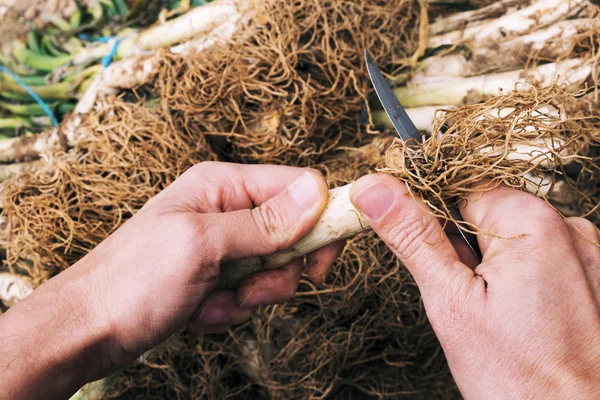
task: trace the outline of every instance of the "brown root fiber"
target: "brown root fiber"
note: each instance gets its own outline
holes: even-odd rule
[[[360,145],[365,135],[361,115],[370,86],[362,52],[366,47],[388,72],[397,73],[409,63],[408,59],[418,47],[419,6],[412,1],[404,0],[385,1],[377,0],[303,0],[299,1],[273,0],[260,3],[257,21],[258,29],[249,42],[189,56],[166,54],[156,81],[156,88],[161,96],[163,108],[168,110],[189,129],[203,131],[213,142],[218,137],[225,137],[229,145],[219,151],[227,160],[300,165],[311,165],[320,161],[322,156],[339,145]]]
[[[420,194],[438,217],[448,218],[447,206],[462,203],[471,192],[484,191],[501,183],[524,191],[532,183],[528,176],[550,175],[554,181],[563,179],[578,200],[575,207],[580,215],[584,215],[598,223],[600,215],[597,184],[600,174],[597,149],[600,144],[598,105],[590,100],[577,99],[556,85],[548,88],[500,96],[483,103],[449,110],[435,121],[433,132],[444,132],[428,138],[423,144],[410,146],[398,139],[386,153],[386,167],[380,169],[406,181],[416,194]],[[472,187],[485,179],[492,181],[492,185]],[[581,171],[572,178],[568,171]],[[532,142],[538,148],[532,149]]]
[[[160,107],[154,109],[117,100],[87,116],[84,123],[91,134],[82,136],[70,151],[53,151],[44,167],[34,172],[25,172],[7,182],[1,197],[6,225],[4,239],[10,269],[27,272],[39,284],[77,261],[142,207],[144,203],[195,162],[217,158],[231,161],[280,163],[320,168],[333,186],[343,185],[375,169],[392,138],[368,136],[360,113],[370,91],[361,51],[367,47],[385,71],[397,76],[417,51],[420,9],[416,2],[405,0],[270,0],[261,2],[253,36],[242,45],[233,37],[231,45],[190,56],[164,55],[152,91],[160,96]],[[303,279],[293,302],[259,309],[249,322],[219,336],[200,336],[184,330],[168,341],[163,352],[158,351],[106,381],[102,389],[104,398],[190,399],[423,398],[459,398],[436,337],[428,324],[417,287],[408,273],[383,243],[370,232],[350,240],[326,281],[316,286]],[[465,107],[450,112],[437,122],[436,131],[446,124],[449,130],[413,150],[397,142],[387,154],[389,170],[405,179],[443,215],[442,202],[459,202],[475,179],[490,178],[522,189],[525,172],[549,172],[540,164],[507,159],[506,146],[547,137],[563,139],[560,145],[575,153],[584,173],[567,181],[582,194],[572,211],[598,217],[598,112],[596,102],[573,98],[554,88],[499,97],[481,105]],[[545,117],[529,112],[542,106],[556,110]],[[420,176],[399,169],[404,166],[417,166]],[[514,109],[494,117],[494,108]],[[487,146],[495,152],[480,153]]]
[[[197,336],[186,330],[167,342],[164,354],[155,353],[144,363],[139,363],[127,369],[110,383],[105,396],[109,398],[190,399],[259,399],[380,398],[445,399],[460,398],[452,379],[439,344],[426,318],[417,287],[408,272],[386,246],[372,233],[367,233],[350,240],[325,283],[315,286],[303,277],[296,297],[287,304],[260,308],[249,322],[221,336]],[[342,149],[331,155],[318,167],[326,173],[331,186],[340,186],[372,171],[383,159],[383,152],[393,138],[389,137],[376,137],[373,143],[356,149]]]
[[[3,237],[7,248],[7,265],[27,270],[37,285],[76,262],[128,219],[148,200],[169,184],[187,168],[197,162],[214,158],[202,136],[196,136],[177,128],[171,120],[162,116],[160,112],[136,105],[116,101],[99,112],[89,114],[84,123],[91,132],[82,139],[75,148],[66,153],[59,151],[51,155],[48,162],[34,171],[25,171],[5,184],[2,194],[3,214],[7,220]]]

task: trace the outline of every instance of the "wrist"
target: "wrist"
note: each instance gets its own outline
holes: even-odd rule
[[[84,268],[74,266],[41,286],[26,299],[9,310],[0,320],[0,380],[8,385],[8,389],[1,394],[0,398],[5,395],[9,398],[38,397],[58,398],[70,396],[82,385],[105,374],[109,368],[103,356],[110,344],[107,326],[103,327],[92,315],[94,296],[86,279],[88,275]]]
[[[540,364],[532,374],[530,374],[527,380],[533,384],[521,395],[525,396],[535,392],[538,398],[557,398],[582,399],[596,399],[600,398],[600,371],[597,367],[598,363],[593,360],[599,358],[589,353],[581,353],[576,357],[572,357],[568,360],[557,361],[553,363],[549,361]]]

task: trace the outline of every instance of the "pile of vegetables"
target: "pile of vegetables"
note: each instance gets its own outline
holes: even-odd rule
[[[76,8],[67,21],[59,13],[43,13],[38,17],[45,27],[40,28],[33,24],[24,40],[15,40],[7,54],[0,54],[0,132],[3,138],[23,135],[27,136],[59,123],[69,113],[74,109],[77,101],[90,86],[98,74],[113,61],[149,51],[188,39],[191,35],[172,31],[171,26],[181,26],[186,22],[180,20],[164,25],[166,18],[173,18],[211,0],[171,1],[165,4],[154,0],[136,0],[130,8],[124,0],[89,0],[84,6],[80,0],[75,0]],[[159,20],[164,23],[145,29],[141,26],[153,23]]]
[[[597,57],[596,50],[600,33],[600,20],[597,7],[587,0],[501,0],[483,8],[439,18],[428,26],[428,37],[418,62],[410,72],[395,77],[396,95],[416,121],[421,121],[419,128],[427,131],[431,131],[434,110],[476,103],[496,95],[513,91],[517,82],[525,82],[535,87],[546,87],[552,84],[565,85],[569,91],[576,92],[585,87],[590,91],[595,90]],[[388,123],[381,113],[375,113],[375,123],[381,126]]]
[[[404,179],[444,218],[443,204],[458,202],[469,184],[486,177],[544,197],[566,215],[586,215],[597,222],[600,194],[597,186],[600,150],[597,92],[598,9],[588,0],[449,0],[411,1],[347,0],[251,1],[217,0],[177,16],[188,3],[173,4],[150,20],[148,27],[137,27],[141,0],[130,8],[114,3],[112,20],[67,36],[72,21],[51,21],[57,37],[65,33],[65,42],[33,30],[2,64],[23,79],[64,120],[60,126],[39,132],[35,129],[51,121],[38,110],[34,116],[3,110],[5,119],[24,118],[31,125],[8,130],[14,137],[0,141],[0,177],[14,174],[5,184],[1,195],[3,237],[8,273],[0,273],[1,301],[16,302],[14,280],[29,290],[78,260],[193,163],[203,160],[279,163],[320,168],[334,187],[344,185],[379,167]],[[250,322],[219,337],[200,337],[185,331],[123,372],[77,394],[81,398],[157,395],[162,398],[213,397],[261,398],[394,397],[401,393],[427,397],[456,392],[439,346],[421,308],[418,289],[403,266],[372,233],[362,233],[349,242],[327,282],[316,286],[302,280],[297,298],[287,305],[261,308]],[[412,119],[428,137],[423,146],[411,150],[394,141],[388,119],[373,98],[362,55],[367,47],[388,77]],[[5,108],[36,107],[10,76],[2,75],[2,90],[13,92]],[[95,20],[91,5],[80,7],[79,28]],[[103,68],[98,62],[112,52],[115,61]],[[109,14],[107,1],[99,1],[102,11]],[[111,35],[108,44],[97,41]]]

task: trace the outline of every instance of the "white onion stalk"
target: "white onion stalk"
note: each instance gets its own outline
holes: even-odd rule
[[[525,176],[525,190],[539,197],[546,198],[551,201],[565,205],[571,204],[575,201],[577,197],[565,181],[559,178],[555,179],[554,184],[552,177],[548,174],[544,174],[540,176],[527,173]]]
[[[329,191],[329,201],[322,215],[314,227],[305,237],[288,249],[272,255],[260,257],[254,257],[222,264],[218,288],[235,288],[245,278],[257,272],[280,267],[293,260],[334,242],[351,237],[370,228],[360,213],[355,209],[350,200],[349,196],[351,184]]]
[[[237,287],[244,279],[256,273],[266,270],[278,268],[294,260],[336,241],[349,238],[370,228],[367,222],[351,203],[349,195],[352,183],[329,191],[329,201],[323,213],[314,227],[305,237],[288,249],[271,255],[256,257],[252,257],[222,264],[220,276],[217,287],[223,289],[229,289]],[[539,143],[537,147],[533,144],[529,150],[519,146],[514,147],[515,152],[514,159],[527,159],[527,157],[533,157],[531,161],[533,165],[540,159],[546,159],[539,154],[546,156],[551,151],[544,148],[543,146],[561,145],[557,142],[549,143]],[[541,190],[535,184],[533,178],[526,189],[537,195],[548,194],[558,190],[559,186],[555,185],[551,192],[543,180]],[[568,200],[566,192],[568,188],[563,184],[561,197]]]
[[[24,276],[8,273],[0,273],[0,300],[6,307],[11,307],[33,292],[33,287],[30,279]]]
[[[82,135],[88,135],[93,134],[91,127],[82,124],[83,118],[76,115],[64,121],[60,126],[49,129],[39,134],[28,137],[17,137],[0,141],[0,163],[9,163],[39,158],[43,154],[55,149],[60,148],[65,145],[70,146],[74,146]]]
[[[546,64],[527,70],[523,69],[495,74],[464,78],[460,77],[428,77],[418,76],[409,82],[408,86],[395,89],[394,92],[405,107],[417,107],[429,105],[442,105],[447,104],[460,105],[468,94],[475,93],[481,96],[491,96],[498,95],[499,91],[503,93],[509,93],[513,91],[517,82],[525,82],[542,87],[554,84],[565,85],[569,88],[578,87],[588,78],[593,68],[592,64],[579,59],[571,59],[555,63]],[[521,84],[520,89],[528,89]]]
[[[26,170],[35,168],[35,162],[26,162],[24,163],[0,164],[0,183],[6,180],[10,177],[21,172]]]
[[[444,113],[444,109],[448,110],[454,108],[454,106],[446,105],[440,106],[427,106],[406,108],[407,113],[419,131],[431,133],[434,120],[439,117]],[[372,111],[372,116],[374,124],[379,128],[393,128],[391,122],[384,110]]]
[[[529,161],[532,166],[540,166],[546,168],[556,168],[559,164],[566,165],[574,161],[576,157],[570,149],[565,146],[565,142],[562,138],[533,139],[527,144],[512,144],[509,149],[488,146],[480,149],[481,154],[486,154],[490,157],[498,158],[507,152],[506,160],[520,160]],[[523,132],[544,132],[544,123],[546,123],[548,131],[552,130],[558,118],[566,121],[566,115],[560,115],[559,110],[552,106],[547,105],[539,107],[519,116],[514,122],[515,128],[527,117],[537,118],[539,126],[527,125],[521,128]],[[442,116],[445,111],[454,107],[447,106],[430,106],[410,108],[406,109],[407,113],[418,129],[431,134],[434,120]],[[473,120],[482,121],[486,119],[502,119],[514,112],[515,108],[507,108],[487,110]],[[378,128],[394,129],[385,111],[374,111],[373,116],[373,121]]]
[[[429,25],[429,35],[434,36],[449,32],[455,31],[463,28],[467,26],[471,27],[485,20],[492,18],[497,18],[503,15],[508,14],[516,10],[515,8],[530,5],[532,0],[502,0],[479,9],[457,13],[441,19],[439,19]]]
[[[180,34],[180,38],[200,37],[170,48],[172,54],[184,54],[203,51],[217,45],[222,45],[232,38],[235,33],[254,16],[254,11],[250,6],[252,2],[239,2],[235,0],[226,1],[216,2],[194,9],[183,16],[158,27],[151,32],[142,34],[146,38],[141,41],[138,46],[148,42],[147,47],[153,49],[167,46],[174,42],[180,42],[185,39],[173,41],[162,46],[166,41],[156,42],[162,45],[157,47],[146,37],[152,37],[159,34],[170,27],[177,27],[173,34]],[[123,60],[112,64],[98,75],[80,99],[75,109],[75,113],[84,114],[92,109],[98,98],[108,94],[112,94],[124,89],[131,89],[141,85],[147,83],[160,64],[160,55],[144,54]],[[182,31],[182,27],[189,26],[193,28],[189,31]],[[139,51],[131,51],[120,56],[131,53],[139,53]],[[177,24],[172,24],[177,20]]]
[[[480,153],[491,158],[497,158],[506,153],[505,160],[515,160],[528,161],[534,167],[555,168],[560,160],[560,164],[565,165],[575,160],[576,156],[565,146],[565,140],[558,138],[540,139],[532,140],[526,144],[521,143],[517,144],[513,144],[508,148],[495,148],[490,146],[479,149]]]
[[[248,17],[248,13],[252,8],[254,1],[244,0],[218,0],[191,10],[179,17],[162,24],[152,27],[140,32],[130,30],[117,37],[121,40],[116,53],[116,59],[122,59],[132,55],[144,54],[149,51],[167,47],[190,40],[213,30],[220,25],[227,23],[235,25],[240,19]],[[87,48],[75,56],[73,64],[86,63],[91,59],[98,59],[109,53],[113,44],[106,43]]]
[[[499,42],[528,32],[534,29],[545,27],[569,16],[578,13],[589,4],[589,0],[535,0],[531,5],[520,10],[505,15],[496,19],[492,19],[487,23],[474,26],[467,25],[464,30],[448,32],[440,35],[430,37],[428,47],[435,48],[444,45],[452,45],[471,40],[476,40],[480,42]]]
[[[529,57],[535,56],[547,59],[555,59],[571,50],[576,43],[578,34],[594,31],[600,29],[600,20],[593,18],[585,18],[558,22],[546,28],[505,41],[491,44],[487,41],[474,41],[468,46],[472,55],[467,59],[463,53],[454,53],[439,57],[435,56],[426,59],[419,64],[417,75],[422,77],[431,76],[465,76],[481,75],[491,72],[500,72],[517,69],[527,62]]]

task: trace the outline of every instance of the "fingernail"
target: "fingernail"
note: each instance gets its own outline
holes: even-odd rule
[[[225,313],[222,309],[215,307],[205,307],[201,312],[200,316],[199,316],[198,320],[201,324],[210,325],[221,325],[227,323],[227,317]]]
[[[245,298],[240,305],[240,307],[246,307],[250,308],[268,304],[269,300],[269,296],[267,292],[261,291],[251,291]]]
[[[315,205],[320,200],[320,194],[316,183],[311,173],[306,172],[288,187],[289,193],[296,203],[303,207],[304,209],[308,209]]]
[[[392,205],[395,199],[393,190],[386,185],[383,181],[378,180],[360,191],[353,199],[353,203],[358,210],[372,220],[377,220],[386,214]]]

